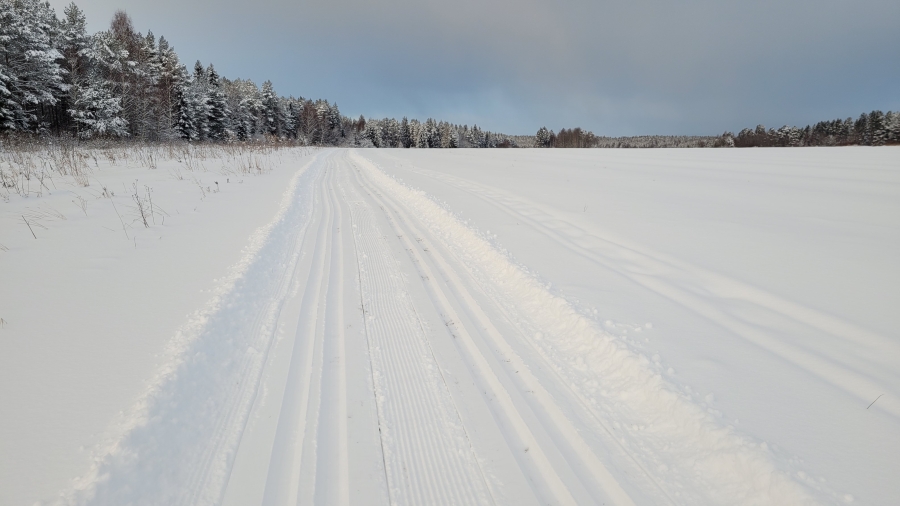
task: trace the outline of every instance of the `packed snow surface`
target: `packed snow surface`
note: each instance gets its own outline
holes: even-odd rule
[[[900,498],[900,311],[900,148],[713,150],[391,150],[182,148],[167,155],[149,148],[86,153],[87,166],[65,176],[43,169],[41,155],[6,156],[2,171],[36,156],[30,174],[3,191],[0,225],[0,504],[639,504],[898,504]]]

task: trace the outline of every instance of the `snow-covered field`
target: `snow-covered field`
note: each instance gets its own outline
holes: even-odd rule
[[[174,152],[146,149],[90,154],[77,174],[61,176],[37,159],[26,187],[5,190],[0,217],[0,504],[644,504],[897,504],[900,498],[900,311],[900,148],[716,150],[199,150]]]

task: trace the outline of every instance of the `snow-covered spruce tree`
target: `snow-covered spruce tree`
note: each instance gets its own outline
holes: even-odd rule
[[[278,97],[274,90],[272,82],[267,80],[263,83],[261,94],[264,133],[276,137],[280,136],[282,123],[281,112],[278,101]]]
[[[871,133],[869,127],[869,115],[866,113],[862,113],[854,123],[853,128],[854,136],[854,143],[864,145],[871,145]]]
[[[367,139],[374,147],[378,148],[383,147],[382,133],[382,129],[379,121],[374,119],[369,119],[365,124],[363,132],[363,138]]]
[[[193,75],[181,82],[176,90],[176,97],[175,130],[181,138],[190,141],[199,141],[207,139],[209,131],[209,117],[208,76],[201,63],[196,61]]]
[[[879,110],[874,110],[869,115],[869,121],[867,126],[868,130],[868,136],[870,140],[870,145],[877,146],[884,145],[888,139],[888,132],[885,123],[885,114]]]
[[[425,123],[425,134],[427,143],[429,148],[441,148],[441,133],[439,129],[438,124],[433,118],[428,118]]]
[[[183,99],[181,109],[181,114],[185,124],[191,128],[181,128],[183,138],[193,141],[201,141],[208,138],[209,130],[209,108],[208,77],[206,71],[201,62],[195,61],[193,76],[186,82],[182,88]]]
[[[138,36],[139,41],[142,42],[137,60],[138,66],[136,70],[138,86],[141,87],[136,101],[137,129],[140,133],[141,137],[152,140],[159,140],[167,134],[168,126],[162,123],[163,112],[162,93],[160,85],[162,70],[162,62],[154,33],[148,31],[144,37]]]
[[[164,37],[159,37],[157,52],[159,63],[159,77],[157,86],[160,139],[170,139],[178,136],[175,128],[176,120],[175,116],[176,106],[177,90],[187,78],[186,71],[174,50]]]
[[[240,140],[245,141],[254,137],[261,128],[260,121],[262,106],[259,89],[253,81],[237,79],[233,81],[222,79],[221,86],[224,90],[227,108],[230,114],[229,123],[236,137]]]
[[[412,139],[408,117],[404,116],[400,122],[399,139],[399,146],[403,148],[410,148],[412,144]]]
[[[314,144],[313,135],[316,123],[316,112],[314,102],[307,100],[300,99],[300,108],[298,112],[297,129],[299,141],[305,144]]]
[[[451,125],[446,122],[440,122],[438,128],[440,141],[439,148],[450,148],[451,133]]]
[[[415,142],[415,147],[420,149],[425,148],[429,148],[427,127],[425,123],[421,123],[417,121],[410,125],[414,126]]]
[[[400,124],[395,118],[385,118],[382,122],[383,127],[382,136],[384,144],[384,147],[395,148],[400,145]]]
[[[197,138],[197,129],[193,121],[192,108],[188,98],[188,89],[189,83],[187,80],[182,82],[175,88],[173,108],[174,128],[177,135],[181,138],[189,141]]]
[[[43,107],[56,105],[68,87],[63,80],[64,70],[58,63],[63,57],[51,43],[57,19],[47,3],[36,0],[0,0],[0,130],[10,130],[40,132],[46,131],[49,125]]]
[[[306,100],[302,97],[298,97],[293,100],[294,112],[293,124],[294,136],[295,139],[302,143],[302,126],[304,111]]]
[[[335,103],[328,106],[328,124],[331,134],[330,144],[335,145],[339,144],[345,136],[345,133],[343,123],[343,117],[340,112],[338,105]]]
[[[282,101],[282,105],[284,121],[284,136],[289,139],[297,139],[298,111],[298,107],[303,107],[298,100],[292,96]]]
[[[208,84],[206,91],[208,108],[207,116],[208,134],[209,139],[217,141],[224,141],[229,137],[230,133],[227,122],[229,114],[224,93],[220,88],[219,76],[211,63],[206,71],[207,82]]]
[[[469,143],[470,147],[477,148],[482,148],[487,147],[487,138],[484,133],[477,125],[473,125],[467,132],[467,140]]]

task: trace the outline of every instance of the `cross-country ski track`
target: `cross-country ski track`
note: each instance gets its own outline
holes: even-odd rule
[[[226,289],[190,319],[169,350],[170,359],[129,415],[133,422],[97,456],[93,468],[63,496],[63,502],[79,504],[283,505],[398,504],[613,504],[811,504],[819,501],[772,458],[765,446],[750,440],[683,394],[649,365],[646,359],[620,343],[482,235],[429,196],[387,175],[361,150],[320,150],[294,176],[275,219],[252,238]],[[786,360],[807,360],[801,351],[777,348]],[[594,254],[573,240],[558,241],[581,255]],[[473,191],[502,204],[503,197],[471,185]],[[557,233],[537,221],[531,225],[550,237]],[[649,259],[645,268],[669,268],[665,262]],[[627,271],[640,282],[643,277],[637,268]]]

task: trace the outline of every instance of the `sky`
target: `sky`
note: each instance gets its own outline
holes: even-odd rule
[[[681,0],[442,0],[250,0],[83,0],[75,3],[87,14],[89,31],[105,30],[117,8],[127,11],[139,31],[165,36],[189,68],[195,60],[214,64],[220,75],[273,82],[277,93],[337,102],[344,116],[434,118],[511,134],[532,134],[542,126],[555,130],[579,126],[600,135],[713,135],[762,124],[768,127],[808,124],[827,119],[855,117],[868,110],[900,110],[900,3],[896,0]],[[50,0],[60,16],[69,0]]]

